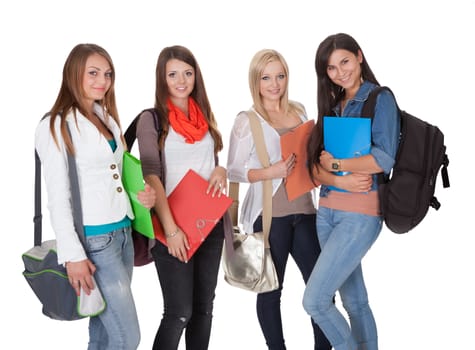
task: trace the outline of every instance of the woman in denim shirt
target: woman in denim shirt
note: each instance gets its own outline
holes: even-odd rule
[[[339,117],[360,117],[363,105],[369,94],[379,84],[369,66],[358,43],[349,35],[340,33],[326,38],[320,45],[317,51],[315,64],[318,81],[318,120],[308,144],[308,154],[311,176],[321,184],[319,203],[317,215],[317,233],[322,250],[307,284],[303,300],[304,309],[319,325],[336,350],[362,349],[371,350],[378,349],[378,344],[376,324],[370,307],[362,272],[361,261],[377,238],[382,227],[377,190],[377,174],[383,172],[388,174],[394,165],[400,130],[398,110],[393,96],[385,91],[378,96],[371,131],[372,143],[370,153],[356,158],[336,159],[323,149],[322,121],[324,115],[335,115]],[[337,290],[351,322],[349,324],[332,301]],[[350,172],[350,175],[341,176],[335,175],[336,171]],[[333,191],[327,186],[335,186],[346,191]]]

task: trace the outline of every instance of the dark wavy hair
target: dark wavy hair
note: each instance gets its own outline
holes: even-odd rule
[[[326,37],[320,44],[316,52],[315,63],[315,67],[317,78],[317,99],[318,117],[317,122],[311,133],[307,147],[307,155],[308,167],[311,178],[314,179],[313,169],[319,170],[315,166],[319,164],[319,160],[320,154],[323,149],[323,116],[334,115],[333,109],[344,96],[344,89],[332,82],[327,73],[328,62],[331,55],[335,50],[340,49],[346,50],[351,52],[355,55],[361,54],[363,58],[361,65],[361,79],[372,82],[377,85],[379,84],[367,62],[367,61],[361,48],[355,39],[349,35],[344,33],[339,33]]]

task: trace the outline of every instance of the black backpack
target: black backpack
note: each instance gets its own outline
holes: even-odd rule
[[[442,206],[434,195],[438,173],[442,167],[441,174],[444,188],[450,187],[447,167],[449,163],[443,134],[438,127],[430,124],[398,108],[400,115],[401,127],[399,145],[393,169],[389,176],[381,175],[379,181],[379,195],[381,211],[386,225],[392,232],[401,234],[409,231],[419,224],[425,217],[430,206],[437,210]],[[374,109],[379,92],[386,90],[393,92],[387,87],[377,87],[370,94],[363,107],[362,116],[374,116]]]
[[[141,266],[146,265],[154,261],[150,252],[150,239],[147,237],[132,229],[132,236],[134,244],[134,266]],[[124,133],[124,137],[127,145],[128,151],[130,152],[135,142],[136,138],[136,132],[137,124],[143,112],[150,112],[154,117],[154,124],[160,136],[161,129],[162,130],[159,124],[159,117],[157,111],[153,108],[148,108],[150,109],[145,109],[136,116],[127,128]],[[161,173],[161,180],[164,181],[164,171],[162,166]],[[159,155],[161,160],[163,161],[163,153],[159,150]]]

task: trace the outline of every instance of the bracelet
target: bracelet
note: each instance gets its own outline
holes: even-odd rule
[[[166,238],[171,238],[178,234],[179,230],[178,226],[175,231],[172,233],[165,233]]]

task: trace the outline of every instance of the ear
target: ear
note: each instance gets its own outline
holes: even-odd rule
[[[363,62],[363,55],[361,51],[362,50],[358,50],[357,58],[359,63],[362,64]]]

